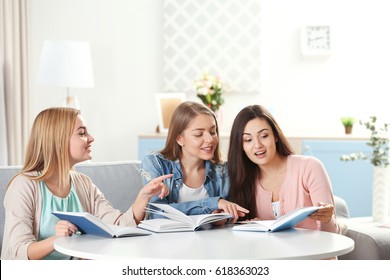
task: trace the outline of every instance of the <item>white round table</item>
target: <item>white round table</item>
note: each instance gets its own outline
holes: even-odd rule
[[[54,244],[54,248],[61,253],[76,257],[90,259],[200,259],[228,259],[235,260],[244,259],[248,260],[263,259],[323,259],[345,254],[354,249],[354,241],[343,235],[319,231],[300,229],[292,229],[269,233],[265,232],[244,232],[232,231],[230,227],[218,228],[193,232],[162,233],[145,236],[114,238],[107,238],[89,235],[79,235],[57,238]]]

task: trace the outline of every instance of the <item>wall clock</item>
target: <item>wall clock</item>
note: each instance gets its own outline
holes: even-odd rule
[[[331,36],[330,38],[331,32],[329,25],[314,25],[312,26],[303,26],[301,29],[301,51],[302,55],[306,56],[327,55],[331,55]]]

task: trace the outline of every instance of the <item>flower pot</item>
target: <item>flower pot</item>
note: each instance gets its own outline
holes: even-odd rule
[[[344,126],[345,128],[345,134],[352,134],[352,127],[354,126]]]

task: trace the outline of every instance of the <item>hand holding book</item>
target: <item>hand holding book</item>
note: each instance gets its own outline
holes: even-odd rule
[[[296,225],[305,219],[310,215],[322,207],[320,206],[313,206],[309,207],[298,208],[286,214],[281,216],[275,220],[256,220],[241,222],[243,224],[234,226],[231,230],[244,231],[256,231],[271,232],[278,231],[294,227]]]
[[[310,218],[317,220],[321,222],[328,223],[332,218],[334,214],[334,205],[331,204],[321,203],[322,202],[318,203],[319,208],[318,211],[313,212],[310,216]]]
[[[81,233],[113,238],[118,237],[124,237],[145,235],[149,235],[150,232],[142,230],[136,227],[132,226],[123,226],[108,224],[104,222],[98,218],[87,212],[67,212],[55,211],[51,213],[62,220],[68,221],[77,226],[78,229]]]

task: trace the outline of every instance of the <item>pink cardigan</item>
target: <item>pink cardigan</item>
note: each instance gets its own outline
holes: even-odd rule
[[[281,215],[297,208],[308,206],[316,205],[317,201],[329,204],[334,204],[331,182],[322,163],[317,159],[313,157],[297,155],[290,155],[287,159],[287,168],[286,175],[282,184],[279,195],[280,207]],[[272,205],[272,193],[263,189],[259,184],[256,193],[257,211],[256,216],[263,220],[270,220],[275,219],[273,214]],[[340,233],[339,227],[337,224],[335,214],[333,214],[332,220],[327,223],[319,222],[309,218],[297,225],[297,227]]]

